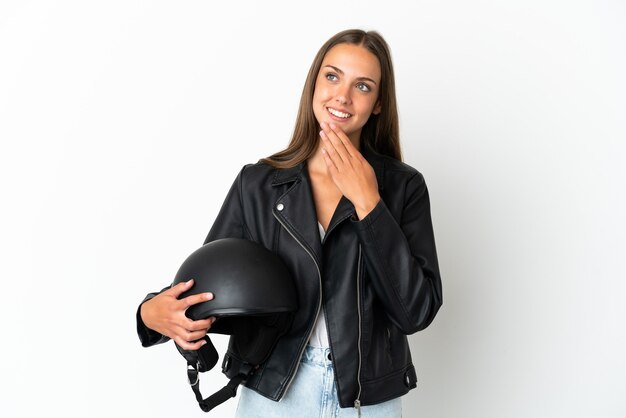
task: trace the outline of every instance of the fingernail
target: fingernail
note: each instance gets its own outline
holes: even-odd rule
[[[192,279],[189,280],[185,283],[188,284],[192,282],[194,280]]]
[[[328,126],[326,122],[321,122],[320,125],[322,129],[324,129]]]
[[[208,342],[206,340],[202,340],[201,345],[202,346],[203,346]]]
[[[206,293],[205,296],[206,299],[209,300],[213,299],[213,294],[211,293]]]
[[[330,125],[331,129],[335,129],[336,125],[334,123],[330,123]]]

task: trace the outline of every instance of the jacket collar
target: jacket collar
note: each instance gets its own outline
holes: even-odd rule
[[[275,186],[281,185],[287,183],[293,182],[299,179],[304,175],[303,172],[306,166],[305,162],[302,162],[297,165],[293,167],[282,169],[274,168],[274,175],[272,181],[272,185]]]

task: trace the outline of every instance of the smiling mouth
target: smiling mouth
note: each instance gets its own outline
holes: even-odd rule
[[[351,118],[352,114],[339,111],[330,107],[326,107],[327,111],[332,115],[338,118],[345,119]]]

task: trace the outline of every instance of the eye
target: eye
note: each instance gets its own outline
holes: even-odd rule
[[[370,92],[371,90],[371,88],[365,83],[361,82],[356,85],[357,89],[361,90],[363,92]]]
[[[338,78],[336,74],[332,73],[327,73],[325,76],[326,79],[330,81],[334,81],[338,80]]]

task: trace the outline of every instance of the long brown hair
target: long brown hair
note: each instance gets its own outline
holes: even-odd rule
[[[381,112],[377,115],[371,114],[368,120],[362,129],[360,140],[361,147],[366,146],[381,154],[390,156],[398,160],[402,160],[399,138],[399,127],[395,87],[395,80],[391,56],[387,43],[377,31],[365,31],[358,29],[350,29],[338,33],[329,39],[319,50],[309,70],[302,93],[296,122],[290,143],[287,148],[259,161],[278,168],[287,168],[292,167],[306,160],[314,154],[319,140],[319,126],[314,114],[312,101],[317,77],[326,54],[332,47],[343,43],[363,46],[377,57],[381,67],[381,81],[379,97]]]

